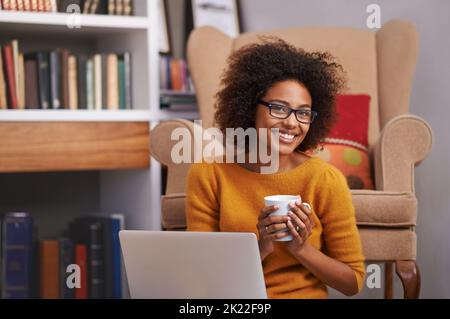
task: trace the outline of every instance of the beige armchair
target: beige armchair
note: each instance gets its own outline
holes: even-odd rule
[[[408,113],[411,85],[418,52],[418,36],[413,25],[403,21],[390,21],[376,32],[349,28],[295,28],[254,33],[246,33],[232,39],[210,26],[193,30],[188,43],[188,62],[196,89],[200,115],[204,128],[213,126],[214,96],[219,87],[220,76],[226,64],[226,59],[232,51],[248,43],[258,41],[257,35],[271,35],[279,37],[306,50],[325,50],[331,52],[343,66],[347,73],[349,93],[368,93],[371,97],[369,128],[370,157],[375,177],[376,190],[352,190],[357,222],[367,262],[385,262],[385,298],[393,298],[393,265],[402,282],[405,298],[418,298],[420,291],[420,275],[416,260],[416,232],[417,200],[414,191],[414,169],[429,153],[432,143],[432,132],[430,126],[422,119]],[[194,124],[184,120],[170,120],[160,124],[152,130],[151,154],[168,168],[166,195],[162,199],[162,217],[164,230],[184,230],[186,226],[184,206],[186,174],[190,164],[173,164],[170,153],[175,141],[171,141],[171,131],[182,126],[193,132]]]

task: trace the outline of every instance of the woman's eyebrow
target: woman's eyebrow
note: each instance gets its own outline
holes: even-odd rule
[[[275,103],[277,102],[285,105],[291,107],[289,103],[286,101],[278,99],[272,99],[269,101]],[[301,108],[310,108],[312,107],[308,104],[303,104],[297,107]]]

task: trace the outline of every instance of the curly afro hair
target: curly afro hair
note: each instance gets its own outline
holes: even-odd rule
[[[312,109],[318,112],[318,116],[312,124],[305,138],[296,150],[305,151],[316,148],[320,142],[329,132],[336,119],[335,103],[336,95],[345,88],[345,78],[342,66],[336,63],[333,56],[326,52],[306,52],[302,49],[296,48],[281,39],[272,37],[264,37],[261,43],[247,45],[234,52],[228,59],[228,68],[221,77],[221,88],[216,95],[216,105],[215,120],[218,127],[224,132],[226,128],[241,128],[246,129],[255,126],[257,100],[264,95],[274,83],[286,80],[295,80],[307,87],[312,99]]]

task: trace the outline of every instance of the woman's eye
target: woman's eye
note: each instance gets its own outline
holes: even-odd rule
[[[272,109],[275,111],[283,111],[287,108],[286,107],[278,105],[272,105]]]
[[[299,110],[297,113],[301,116],[309,116],[310,112],[309,110]]]

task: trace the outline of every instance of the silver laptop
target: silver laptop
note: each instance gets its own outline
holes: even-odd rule
[[[262,266],[256,236],[252,233],[198,232],[152,231],[140,231],[122,230],[119,234],[131,298],[170,299],[263,299],[267,298]]]

